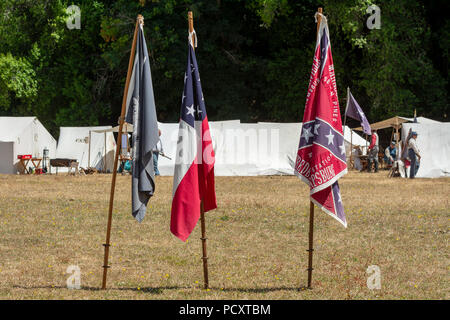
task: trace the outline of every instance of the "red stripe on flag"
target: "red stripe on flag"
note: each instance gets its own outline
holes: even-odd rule
[[[311,198],[316,201],[316,205],[318,205],[321,209],[330,214],[336,216],[336,212],[334,203],[333,199],[332,190],[331,186],[326,188],[313,194],[311,194]]]
[[[194,160],[178,185],[173,198],[171,213],[171,232],[183,241],[187,239],[195,227],[200,216],[200,204],[203,199],[204,212],[217,208],[215,190],[214,168],[215,158],[207,117],[201,122],[201,131],[196,133],[201,135],[201,141],[197,146],[201,152]],[[202,157],[202,162],[198,164],[198,156]]]
[[[215,181],[214,172],[215,156],[213,148],[211,136],[208,121],[206,116],[202,123],[202,131],[203,135],[202,144],[202,156],[203,160],[202,164],[199,164],[198,175],[200,191],[201,198],[203,199],[204,209],[205,212],[212,210],[217,208],[215,190]]]
[[[198,192],[199,188],[198,171],[198,166],[195,165],[196,159],[187,171],[177,188],[173,199],[171,213],[171,224],[170,229],[172,233],[183,241],[187,239],[195,227],[200,216],[200,196]]]

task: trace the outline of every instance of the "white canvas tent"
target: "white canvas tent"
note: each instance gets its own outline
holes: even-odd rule
[[[0,117],[0,173],[13,174],[18,172],[19,161],[17,155],[30,154],[34,157],[42,158],[44,148],[48,148],[50,157],[55,156],[56,146],[56,141],[36,117]]]
[[[97,126],[93,127],[60,127],[60,134],[56,151],[56,158],[61,158],[76,159],[79,163],[79,167],[84,168],[92,167],[101,171],[112,172],[114,163],[114,155],[116,143],[112,132],[105,132],[101,130],[113,128],[110,126]]]
[[[424,124],[442,123],[442,122],[435,120],[424,117],[416,117],[417,123]],[[411,122],[415,121],[414,120],[414,118],[403,118],[409,120]]]
[[[281,174],[292,175],[293,173],[301,130],[301,123],[271,123],[267,122],[251,123],[241,123],[238,119],[228,121],[209,121],[216,160],[214,173],[218,176],[240,176],[273,175]],[[158,167],[161,175],[173,175],[178,134],[178,123],[158,123],[162,132],[161,139],[165,154],[170,156],[172,160],[160,156]],[[366,140],[353,131],[352,143],[365,148]],[[350,149],[350,130],[347,126],[344,135],[346,147]]]
[[[410,129],[418,133],[417,142],[418,147],[422,156],[419,169],[416,176],[418,178],[425,178],[450,177],[450,123],[446,122],[435,122],[431,123],[404,123],[402,127],[402,136],[404,140],[407,136]]]

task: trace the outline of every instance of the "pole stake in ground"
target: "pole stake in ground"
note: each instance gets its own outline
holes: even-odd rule
[[[307,287],[308,289],[312,289],[311,283],[312,281],[312,273],[313,269],[312,265],[313,261],[313,250],[314,252],[313,245],[313,239],[314,219],[314,205],[312,201],[310,201],[310,213],[309,234],[309,241],[308,258],[308,278]]]
[[[103,272],[102,289],[106,289],[107,273],[108,268],[111,268],[108,264],[109,256],[110,240],[112,221],[112,213],[114,200],[114,196],[117,172],[119,153],[121,149],[121,138],[123,130],[127,98],[128,92],[134,60],[136,48],[136,43],[139,25],[143,25],[144,21],[143,15],[138,15],[135,28],[132,46],[130,56],[128,68],[125,88],[123,97],[121,113],[119,120],[119,124],[118,139],[115,156],[114,163],[111,187],[107,226],[106,239],[104,246],[104,255]]]
[[[312,201],[310,201],[310,213],[309,234],[309,240],[308,259],[308,278],[307,287],[308,289],[312,289],[312,284],[311,286],[312,281],[313,261],[313,240],[314,218],[314,205]],[[322,18],[321,13],[322,15],[323,11],[321,7],[319,7],[318,10],[319,15],[317,15],[317,37],[319,36],[319,32],[321,20]]]
[[[208,267],[207,246],[207,242],[205,220],[204,208],[202,199],[200,206],[201,217],[200,215],[201,223],[201,234],[202,248],[202,253],[204,280],[204,289],[208,289],[209,287]],[[194,33],[193,20],[193,15],[192,11],[188,11],[188,15],[189,34],[193,38],[189,39],[192,44],[194,51],[197,44],[196,37]]]
[[[201,228],[202,238],[201,236],[202,244],[202,251],[203,255],[202,258],[203,262],[204,280],[204,289],[209,289],[208,266],[207,248],[206,243],[207,239],[206,237],[205,216],[204,212],[203,201],[201,203]]]

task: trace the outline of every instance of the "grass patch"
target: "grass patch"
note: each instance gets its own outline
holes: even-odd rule
[[[339,180],[348,222],[348,229],[316,208],[313,290],[299,290],[306,282],[309,209],[308,187],[295,177],[216,177],[218,209],[206,214],[211,291],[202,290],[203,279],[201,256],[200,225],[198,225],[186,243],[179,241],[169,231],[172,187],[172,177],[157,177],[156,195],[150,200],[147,215],[141,225],[131,217],[129,176],[118,176],[112,228],[108,290],[100,291],[107,215],[111,175],[74,176],[32,176],[0,175],[0,299],[449,299],[449,261],[450,179],[388,179],[385,172],[373,174],[351,172]],[[369,290],[366,285],[367,277],[366,270],[369,265],[377,265],[381,268],[382,290]],[[67,290],[68,265],[78,265],[81,270],[82,290]]]

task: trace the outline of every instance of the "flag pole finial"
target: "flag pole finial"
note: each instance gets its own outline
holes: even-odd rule
[[[321,7],[319,7],[317,12],[320,14],[317,15],[316,13],[317,29],[317,36],[318,38],[320,26],[322,18],[323,10],[323,8]]]
[[[188,17],[189,35],[189,42],[195,50],[195,49],[197,46],[197,37],[194,29],[193,22],[193,13],[192,11],[188,11]]]
[[[193,25],[193,13],[192,11],[188,11],[188,20],[189,32],[192,33],[194,28]]]
[[[144,25],[144,19],[143,15],[139,14],[137,17],[137,21],[139,25]]]

